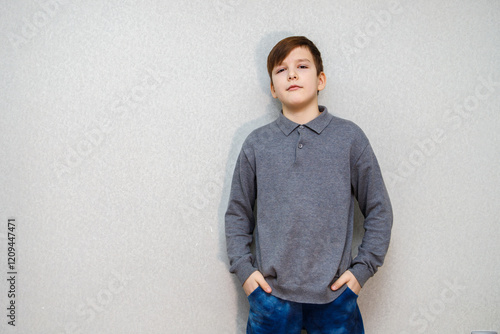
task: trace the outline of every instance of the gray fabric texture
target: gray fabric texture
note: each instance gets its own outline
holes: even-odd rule
[[[231,273],[235,273],[242,284],[256,270],[260,271],[273,289],[273,295],[289,301],[318,304],[331,302],[341,294],[344,289],[335,292],[330,289],[331,284],[346,270],[350,270],[362,286],[372,276],[383,263],[389,244],[393,218],[391,205],[378,163],[368,139],[360,128],[352,122],[334,116],[323,106],[319,106],[321,114],[305,125],[295,124],[281,113],[275,121],[253,131],[244,142],[236,164],[232,181],[230,198],[225,218],[226,241]],[[351,253],[355,199],[357,199],[364,218],[365,233],[357,255],[353,260]],[[255,253],[251,252],[251,243],[255,241]]]

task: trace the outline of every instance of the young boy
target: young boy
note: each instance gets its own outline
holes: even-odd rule
[[[293,36],[280,41],[271,51],[268,57],[268,70],[271,81],[271,94],[282,102],[282,111],[274,122],[253,131],[244,142],[235,167],[228,207],[225,218],[226,239],[231,273],[236,273],[251,304],[246,333],[299,334],[304,327],[308,333],[364,333],[362,320],[357,303],[357,296],[361,288],[383,262],[389,243],[392,224],[392,209],[378,163],[368,140],[360,128],[351,122],[334,116],[323,106],[318,106],[318,94],[326,85],[321,56],[315,45],[308,38]],[[351,252],[355,198],[365,218],[364,223],[365,233],[357,256],[352,260]],[[255,255],[251,250],[252,241],[255,245]]]

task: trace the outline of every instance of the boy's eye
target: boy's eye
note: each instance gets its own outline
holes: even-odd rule
[[[284,71],[283,67],[282,69],[278,69],[276,72],[276,74],[278,74]]]
[[[308,68],[307,65],[300,65],[299,68],[306,69],[304,68]]]

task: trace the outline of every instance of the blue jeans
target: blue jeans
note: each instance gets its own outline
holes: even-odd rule
[[[361,314],[357,302],[357,296],[353,291],[348,288],[336,299],[330,303],[326,304],[315,304],[299,303],[283,300],[267,293],[259,287],[249,295],[250,311],[247,326],[247,334],[300,334],[302,329],[306,329],[308,334],[364,334],[363,324]]]

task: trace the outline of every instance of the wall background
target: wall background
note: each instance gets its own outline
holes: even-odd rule
[[[499,197],[500,193],[500,2],[495,0],[467,1],[272,1],[103,1],[0,1],[0,187],[0,333],[244,333],[248,307],[244,294],[227,270],[223,222],[232,171],[241,143],[250,131],[275,119],[280,106],[272,98],[264,62],[273,44],[288,35],[306,35],[316,43],[323,55],[328,83],[319,100],[338,116],[353,120],[367,133],[378,156],[394,206],[395,219],[392,242],[385,264],[364,288],[359,299],[367,333],[469,333],[474,329],[500,330],[500,261]],[[7,219],[16,217],[16,327],[8,326]]]

